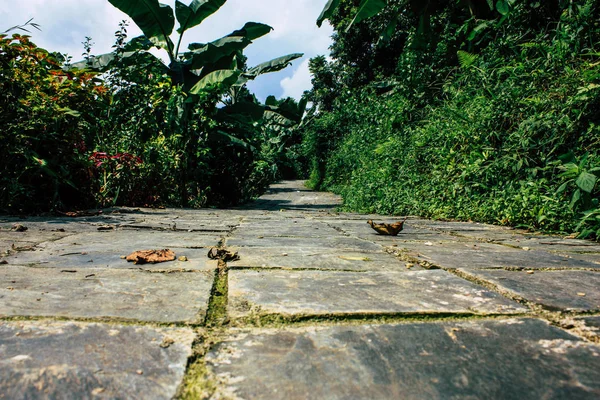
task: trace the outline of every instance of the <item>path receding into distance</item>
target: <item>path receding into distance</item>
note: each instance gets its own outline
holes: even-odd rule
[[[398,237],[378,235],[365,221],[392,221],[396,218],[335,212],[340,200],[332,194],[308,191],[299,180],[273,185],[268,193],[244,208],[190,210],[112,209],[91,217],[0,217],[0,399],[78,399],[89,398],[158,399],[211,397],[217,399],[600,399],[600,245],[593,242],[538,234],[477,223],[441,222],[410,217]],[[136,250],[168,249],[175,251],[178,260],[154,265],[135,265],[122,258]],[[240,260],[225,263],[207,258],[208,250],[216,245],[239,254]],[[22,233],[10,229],[17,223],[29,229]]]

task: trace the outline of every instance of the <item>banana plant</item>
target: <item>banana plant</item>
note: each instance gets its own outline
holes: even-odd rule
[[[186,52],[180,52],[183,38],[188,30],[201,24],[204,20],[222,7],[227,0],[194,0],[188,5],[178,0],[175,4],[175,11],[171,6],[161,3],[157,0],[107,0],[114,6],[128,15],[143,33],[143,37],[133,39],[127,46],[121,57],[126,58],[140,53],[147,54],[153,46],[166,51],[170,64],[163,69],[169,74],[174,85],[182,86],[185,92],[192,95],[197,94],[209,87],[220,85],[226,90],[235,85],[242,85],[262,74],[281,70],[289,65],[291,61],[302,56],[302,54],[293,54],[275,59],[252,68],[245,72],[240,69],[239,62],[244,49],[255,40],[269,33],[273,28],[265,24],[249,22],[239,29],[220,39],[207,43],[191,43]],[[109,68],[116,55],[112,53],[94,57],[90,60],[72,64],[73,67],[104,71]],[[180,26],[175,30],[179,35],[175,44],[171,38],[177,21]]]

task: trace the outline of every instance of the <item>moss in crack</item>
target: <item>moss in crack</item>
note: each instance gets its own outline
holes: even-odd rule
[[[314,326],[349,325],[354,325],[400,323],[421,323],[451,321],[476,320],[503,319],[509,319],[525,317],[531,317],[531,315],[525,313],[519,314],[485,314],[463,313],[396,313],[382,314],[378,313],[342,314],[300,315],[266,314],[260,314],[260,310],[253,310],[248,316],[231,321],[231,326],[242,328],[252,327],[271,328],[280,328],[290,326]]]
[[[197,332],[198,336],[193,345],[193,351],[192,355],[188,360],[185,376],[177,392],[175,398],[179,400],[195,400],[211,398],[218,390],[219,386],[216,378],[206,363],[205,358],[206,353],[218,342],[223,333],[220,329],[212,330],[203,330]]]
[[[228,270],[227,265],[224,261],[220,260],[218,262],[218,267],[216,271],[205,321],[205,325],[208,327],[214,327],[224,325],[227,321],[228,284]]]

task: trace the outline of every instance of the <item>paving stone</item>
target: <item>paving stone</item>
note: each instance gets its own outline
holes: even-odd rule
[[[592,335],[600,342],[600,316],[588,316],[590,317],[585,317],[577,318],[578,320],[583,321],[584,325],[585,325],[586,331]]]
[[[396,236],[380,235],[369,226],[366,221],[369,219],[364,219],[358,220],[325,220],[329,226],[349,236],[381,243],[385,245],[392,245],[409,241],[416,241],[420,240],[429,241],[450,241],[457,239],[450,235],[434,230],[426,229],[417,227],[409,220],[405,223],[403,231]],[[375,219],[376,222],[391,222],[403,219],[391,219],[387,218],[383,219],[380,217]]]
[[[82,233],[74,235],[52,242],[47,242],[37,246],[36,251],[20,252],[6,258],[10,265],[36,265],[57,268],[97,268],[101,267],[130,269],[139,267],[150,270],[163,269],[209,270],[214,268],[214,263],[206,257],[209,248],[218,244],[220,237],[212,235],[201,235],[193,233],[122,230],[104,232]],[[178,260],[166,263],[137,266],[121,258],[139,250],[162,249],[173,249],[177,257],[186,256],[188,261],[182,262]]]
[[[193,331],[189,329],[157,329],[146,327],[36,321],[38,322],[0,322],[0,398],[16,400],[23,399],[84,399],[94,398],[107,399],[126,398],[149,399],[172,399],[182,380],[194,337]]]
[[[476,277],[494,283],[503,289],[514,293],[530,301],[544,306],[550,309],[585,311],[600,310],[600,272],[582,271],[541,271],[530,274],[523,271],[488,270],[465,270],[463,271]]]
[[[323,327],[296,328],[244,331],[230,337],[209,353],[206,358],[212,373],[221,384],[220,395],[248,399],[332,399],[596,399],[600,397],[600,347],[585,342],[539,320],[525,319],[504,320]]]
[[[101,269],[61,270],[50,268],[37,268],[2,266],[0,270],[0,317],[19,316],[50,316],[76,318],[111,318],[142,321],[199,323],[203,321],[210,295],[214,274],[207,272],[161,274],[138,271]]]
[[[527,309],[497,294],[443,271],[375,272],[356,273],[350,272],[306,271],[274,271],[232,270],[229,274],[229,313],[233,318],[244,316],[258,308],[259,313],[295,315],[344,314],[415,313],[467,313],[494,314],[526,312]]]
[[[575,268],[598,269],[600,265],[593,263],[543,251],[532,250],[528,251],[495,244],[471,242],[406,242],[398,246],[399,249],[405,249],[409,255],[420,261],[430,263],[443,268],[519,268],[542,269]]]
[[[246,236],[238,237],[234,235],[226,240],[227,247],[238,248],[248,247],[265,248],[275,248],[283,250],[295,248],[296,249],[305,249],[305,251],[315,251],[315,249],[344,250],[366,252],[379,252],[383,251],[383,247],[371,242],[354,238],[345,237],[340,235],[331,237],[325,240],[318,237],[258,237],[250,237]]]
[[[398,270],[406,270],[406,263],[387,253],[369,253],[334,250],[322,250],[308,249],[301,251],[293,247],[288,250],[277,248],[267,248],[245,247],[237,249],[241,260],[227,263],[230,268],[268,268],[301,269],[340,270],[365,271]]]

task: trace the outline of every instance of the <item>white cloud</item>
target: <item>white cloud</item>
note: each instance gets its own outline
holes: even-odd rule
[[[281,80],[280,84],[283,89],[283,93],[282,97],[292,97],[298,100],[301,98],[305,90],[310,90],[312,86],[311,81],[311,75],[309,71],[309,60],[307,59],[300,64],[291,77],[287,77]]]

